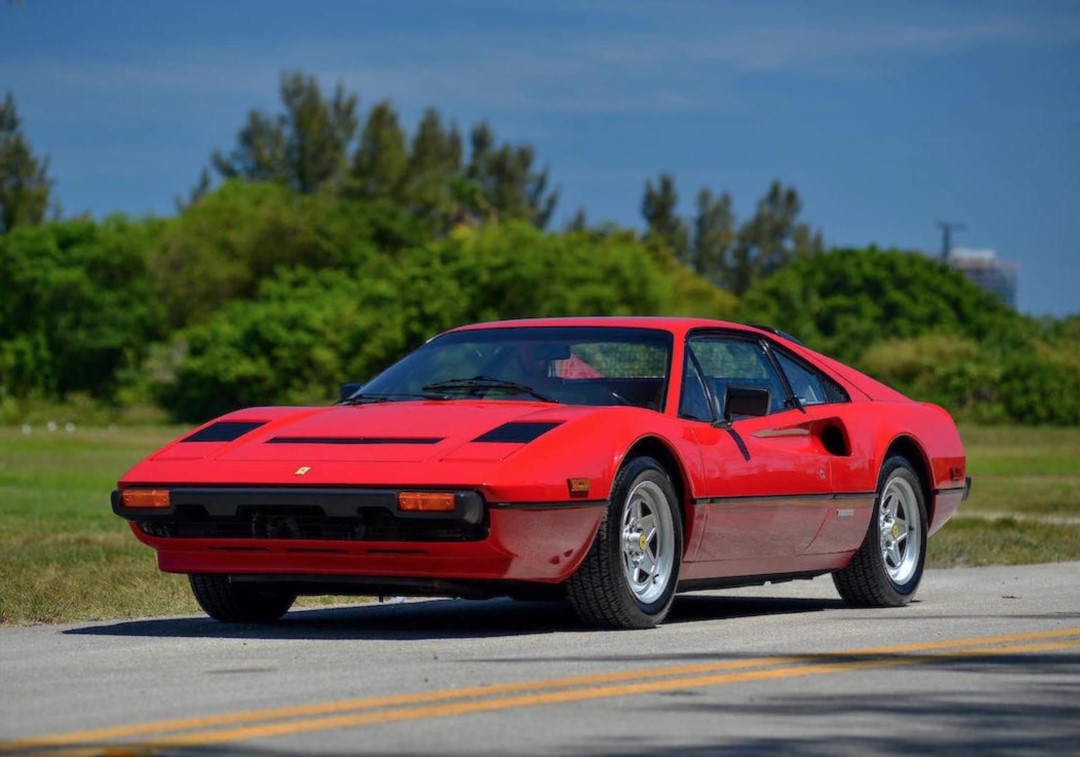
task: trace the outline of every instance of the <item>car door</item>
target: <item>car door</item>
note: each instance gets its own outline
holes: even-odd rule
[[[825,515],[825,520],[812,543],[804,550],[804,554],[827,554],[849,551],[858,547],[866,532],[876,496],[874,490],[877,472],[863,449],[861,453],[851,441],[859,435],[858,425],[852,427],[852,406],[849,396],[840,385],[821,370],[782,349],[775,349],[773,354],[795,398],[807,415],[805,425],[812,434],[820,439],[830,457],[832,486],[835,497]]]
[[[694,559],[701,561],[753,560],[766,567],[769,560],[799,556],[812,541],[822,524],[832,496],[831,456],[814,430],[807,413],[793,397],[765,342],[753,336],[708,333],[691,336],[687,344],[680,411],[685,419],[700,421],[690,424],[701,451],[706,482],[705,496],[696,505],[705,509],[704,530]],[[724,406],[730,388],[768,391],[767,403],[758,417],[733,415]]]

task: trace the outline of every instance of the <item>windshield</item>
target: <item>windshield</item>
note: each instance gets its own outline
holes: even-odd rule
[[[530,400],[582,405],[625,405],[661,410],[671,363],[672,337],[668,332],[650,329],[603,327],[508,327],[454,332],[438,336],[376,377],[347,401],[389,401],[421,398],[442,399],[475,398],[502,400]]]

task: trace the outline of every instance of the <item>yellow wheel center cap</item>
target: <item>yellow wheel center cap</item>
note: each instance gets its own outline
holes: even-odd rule
[[[894,524],[892,528],[892,534],[894,539],[898,539],[901,532],[901,530],[898,524]]]
[[[645,534],[643,532],[639,537],[639,549],[643,552],[647,550],[648,540]]]

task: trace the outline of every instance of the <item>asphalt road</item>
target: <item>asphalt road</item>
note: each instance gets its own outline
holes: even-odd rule
[[[1080,562],[1053,565],[928,571],[916,603],[896,610],[851,610],[839,603],[829,579],[681,596],[667,625],[647,632],[582,631],[567,608],[557,604],[441,600],[294,611],[276,626],[227,626],[192,617],[0,629],[0,756],[13,753],[262,755],[285,753],[647,755],[669,752],[685,755],[1048,754],[1080,754]]]

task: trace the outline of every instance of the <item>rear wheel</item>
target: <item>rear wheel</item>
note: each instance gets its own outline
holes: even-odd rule
[[[921,580],[926,554],[927,536],[927,514],[925,498],[919,478],[907,460],[899,456],[889,458],[882,467],[873,517],[863,543],[846,568],[833,573],[834,582],[842,598],[850,605],[866,607],[892,607],[906,605],[913,598]]]
[[[579,617],[587,624],[603,627],[632,629],[653,627],[663,621],[670,609],[677,586],[683,543],[682,527],[674,487],[662,466],[650,457],[638,457],[627,463],[616,477],[607,511],[591,549],[580,567],[567,583],[568,596]]]
[[[194,595],[201,608],[211,617],[221,622],[236,623],[265,623],[277,620],[289,610],[296,598],[295,594],[269,587],[253,586],[231,583],[228,576],[215,574],[190,574],[188,578]]]

